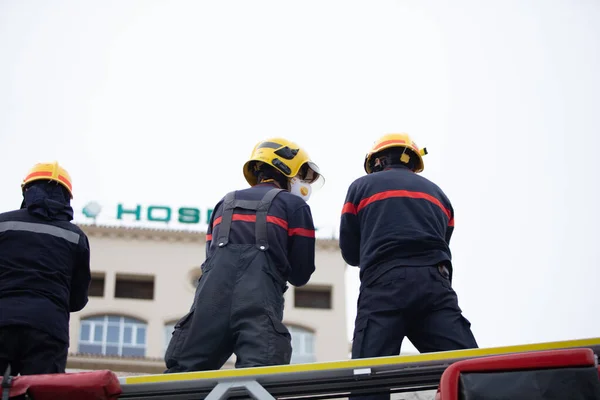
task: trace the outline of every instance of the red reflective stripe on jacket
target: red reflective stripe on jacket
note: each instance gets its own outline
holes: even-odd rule
[[[256,222],[256,215],[252,214],[235,214],[235,212],[232,216],[232,221]],[[275,224],[287,230],[288,226],[287,221],[277,217],[271,216],[267,216],[267,222]],[[217,225],[221,223],[222,219],[222,216],[220,216],[215,219],[213,225],[213,229]]]
[[[273,216],[267,216],[267,222],[275,224],[288,231],[288,236],[295,236],[293,235],[315,238],[315,231],[310,229],[302,228],[288,228],[288,222],[280,218]],[[256,214],[235,214],[235,212],[232,216],[232,221],[256,222]],[[218,216],[213,223],[213,228],[222,222],[222,216]],[[213,235],[210,235],[210,239],[208,234],[207,236],[207,240],[211,240]]]
[[[373,195],[360,201],[356,208],[353,203],[346,203],[343,209],[343,213],[350,213],[355,214],[357,213],[370,204],[374,202],[391,198],[396,198],[400,197],[407,198],[424,199],[438,206],[448,218],[449,222],[448,223],[449,226],[454,226],[454,219],[450,211],[436,198],[426,193],[404,190],[392,190],[388,191],[384,191]]]

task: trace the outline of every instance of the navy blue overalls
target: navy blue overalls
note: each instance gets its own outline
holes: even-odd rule
[[[235,192],[227,193],[223,203],[223,212],[219,230],[216,237],[217,248],[202,266],[202,273],[190,312],[177,323],[165,356],[168,373],[220,369],[233,353],[237,355],[236,368],[286,364],[290,363],[292,349],[290,333],[283,323],[284,293],[287,288],[286,281],[276,267],[266,251],[269,247],[267,232],[267,214],[273,200],[283,190],[275,188],[267,191],[260,201],[235,199]],[[256,211],[255,234],[255,244],[235,244],[228,241],[235,208]]]
[[[360,267],[361,286],[359,295],[352,348],[352,359],[398,355],[404,337],[408,337],[421,353],[479,347],[470,329],[470,322],[462,315],[457,296],[451,285],[452,267],[449,244],[454,228],[454,213],[451,203],[439,187],[425,178],[402,166],[393,166],[382,171],[363,176],[352,183],[347,194],[340,225],[340,247],[347,264]],[[381,396],[363,397],[382,399],[389,398],[389,393]]]

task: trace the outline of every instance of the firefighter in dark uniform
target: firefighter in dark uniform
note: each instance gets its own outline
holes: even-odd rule
[[[72,183],[68,172],[56,163],[36,164],[22,182],[23,201],[20,209],[0,214],[0,373],[4,373],[10,364],[12,376],[65,372],[69,342],[69,327],[70,313],[82,310],[87,303],[90,280],[90,251],[87,237],[78,227],[70,222],[73,218],[73,210],[69,204],[72,197]]]
[[[349,187],[342,212],[339,243],[344,260],[352,266],[360,266],[360,287],[352,348],[352,359],[399,355],[402,340],[407,336],[420,353],[472,348],[478,347],[470,328],[470,323],[462,314],[456,294],[451,285],[452,267],[449,245],[454,227],[454,212],[450,201],[437,185],[417,173],[424,170],[423,155],[427,154],[426,149],[420,149],[407,134],[388,134],[377,140],[365,159],[364,166],[367,175],[356,179]]]
[[[322,185],[323,181],[318,168],[303,149],[286,139],[276,138],[259,142],[255,147],[250,158],[243,167],[244,176],[251,187],[229,193],[215,206],[207,232],[206,257],[191,309],[176,325],[165,356],[166,373],[220,369],[233,353],[237,356],[236,368],[289,364],[292,350],[290,333],[283,323],[284,297],[288,282],[297,287],[306,285],[315,269],[315,232],[311,211],[307,201],[316,185]]]

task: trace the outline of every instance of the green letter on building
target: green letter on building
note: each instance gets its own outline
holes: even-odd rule
[[[182,207],[183,208],[179,208],[179,216],[178,220],[180,223],[189,224],[195,224],[200,222],[200,210],[196,208],[192,208]]]
[[[162,222],[169,222],[171,218],[171,210],[169,207],[163,206],[149,206],[147,212],[147,220],[149,221]],[[166,215],[161,217],[161,216],[157,217],[153,216],[153,211],[156,210],[162,210],[166,211]]]
[[[135,210],[131,210],[131,209],[128,210],[123,208],[123,205],[119,203],[118,205],[117,212],[117,219],[122,220],[123,218],[123,214],[133,214],[136,216],[136,220],[139,221],[140,219],[141,210],[141,206],[139,205],[136,206]]]

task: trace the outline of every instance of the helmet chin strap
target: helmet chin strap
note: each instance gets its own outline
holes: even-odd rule
[[[402,154],[400,156],[400,161],[405,164],[408,164],[410,161],[410,157],[407,153],[406,155],[406,149],[407,151],[408,147],[404,147],[403,150]]]
[[[276,179],[269,178],[268,179],[264,179],[259,182],[259,184],[262,183],[271,183],[275,185],[280,188],[282,188],[281,187],[280,183],[275,180]],[[289,189],[289,183],[288,185],[288,191]]]

